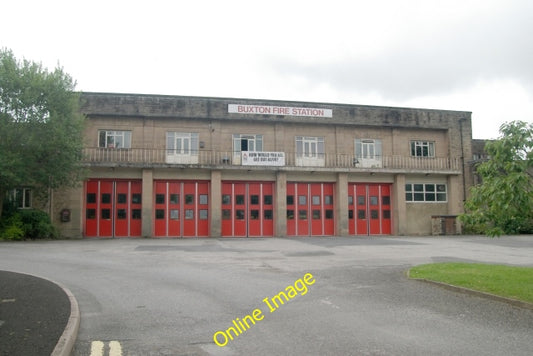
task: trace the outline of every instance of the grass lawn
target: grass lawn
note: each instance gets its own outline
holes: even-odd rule
[[[474,290],[490,293],[496,295],[533,303],[533,267],[519,267],[499,265],[468,263],[436,263],[417,266],[410,269],[408,273],[409,277],[415,279],[424,279],[441,282]]]

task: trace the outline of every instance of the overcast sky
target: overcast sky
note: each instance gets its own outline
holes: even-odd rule
[[[83,91],[115,92],[289,100],[472,111],[474,138],[495,138],[502,123],[514,120],[533,121],[533,1],[527,0],[436,0],[413,1],[376,0],[356,1],[271,0],[267,1],[200,0],[180,1],[96,0],[88,1],[66,0],[7,0],[1,5],[0,47],[11,49],[17,57],[36,61],[51,69],[59,65],[77,81],[77,89]]]

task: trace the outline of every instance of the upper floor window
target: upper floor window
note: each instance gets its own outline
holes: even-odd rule
[[[355,139],[355,151],[356,157],[366,159],[380,159],[382,154],[381,151],[381,140],[373,139]]]
[[[411,141],[410,145],[411,151],[411,156],[416,157],[435,157],[435,143],[430,141]]]
[[[355,153],[356,159],[354,160],[354,164],[359,167],[381,167],[382,153],[382,145],[381,140],[375,139],[355,139]]]
[[[12,200],[17,208],[23,209],[32,207],[32,196],[31,189],[29,188],[17,188],[12,191],[11,192],[11,196]]]
[[[167,154],[186,155],[198,155],[198,148],[199,144],[198,137],[198,133],[167,132]]]
[[[263,150],[263,135],[236,134],[233,134],[233,151],[236,155],[240,155],[241,152],[251,151],[262,152]]]
[[[242,159],[243,152],[263,152],[263,135],[257,134],[256,135],[250,134],[233,134],[233,154],[232,163],[235,165],[239,165],[242,163],[243,157]],[[223,163],[230,161],[230,158],[225,156],[223,159]]]
[[[312,166],[321,167],[325,165],[325,154],[324,137],[314,137],[296,136],[296,166]]]
[[[101,130],[99,133],[99,147],[104,148],[131,148],[131,131],[122,131]]]
[[[297,157],[318,158],[324,158],[324,137],[312,137],[296,136],[296,149]]]
[[[166,161],[167,163],[182,164],[194,164],[198,163],[199,145],[199,140],[198,133],[169,132],[167,132],[167,147]]]

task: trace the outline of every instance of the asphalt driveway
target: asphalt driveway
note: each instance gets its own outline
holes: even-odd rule
[[[0,271],[0,356],[23,355],[27,356],[38,355],[50,355],[55,348],[66,327],[71,311],[70,301],[62,288],[47,280],[28,275],[4,271]]]
[[[81,312],[81,325],[74,355],[367,355],[533,355],[533,311],[488,299],[455,292],[407,279],[404,272],[414,264],[444,261],[471,261],[533,266],[533,237],[520,236],[489,239],[483,237],[371,238],[231,239],[152,240],[146,239],[61,241],[0,244],[0,268],[45,276],[61,283],[71,290],[77,298]],[[303,285],[306,274],[312,274],[314,283]],[[214,342],[213,335],[218,335],[218,342],[227,344],[221,348]]]

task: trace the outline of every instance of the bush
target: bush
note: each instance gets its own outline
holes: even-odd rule
[[[25,238],[35,239],[56,238],[57,236],[57,232],[55,228],[52,224],[50,218],[48,214],[42,211],[38,210],[31,209],[29,210],[20,210],[19,212],[23,225],[23,229],[25,234]]]
[[[7,240],[22,240],[24,237],[24,233],[22,221],[19,214],[15,214],[6,219],[2,223],[0,226],[0,239]]]
[[[0,226],[0,238],[8,240],[35,239],[41,239],[56,238],[60,235],[57,230],[53,225],[48,214],[42,211],[33,209],[29,209],[27,210],[21,210],[11,211],[7,214],[3,214]]]

